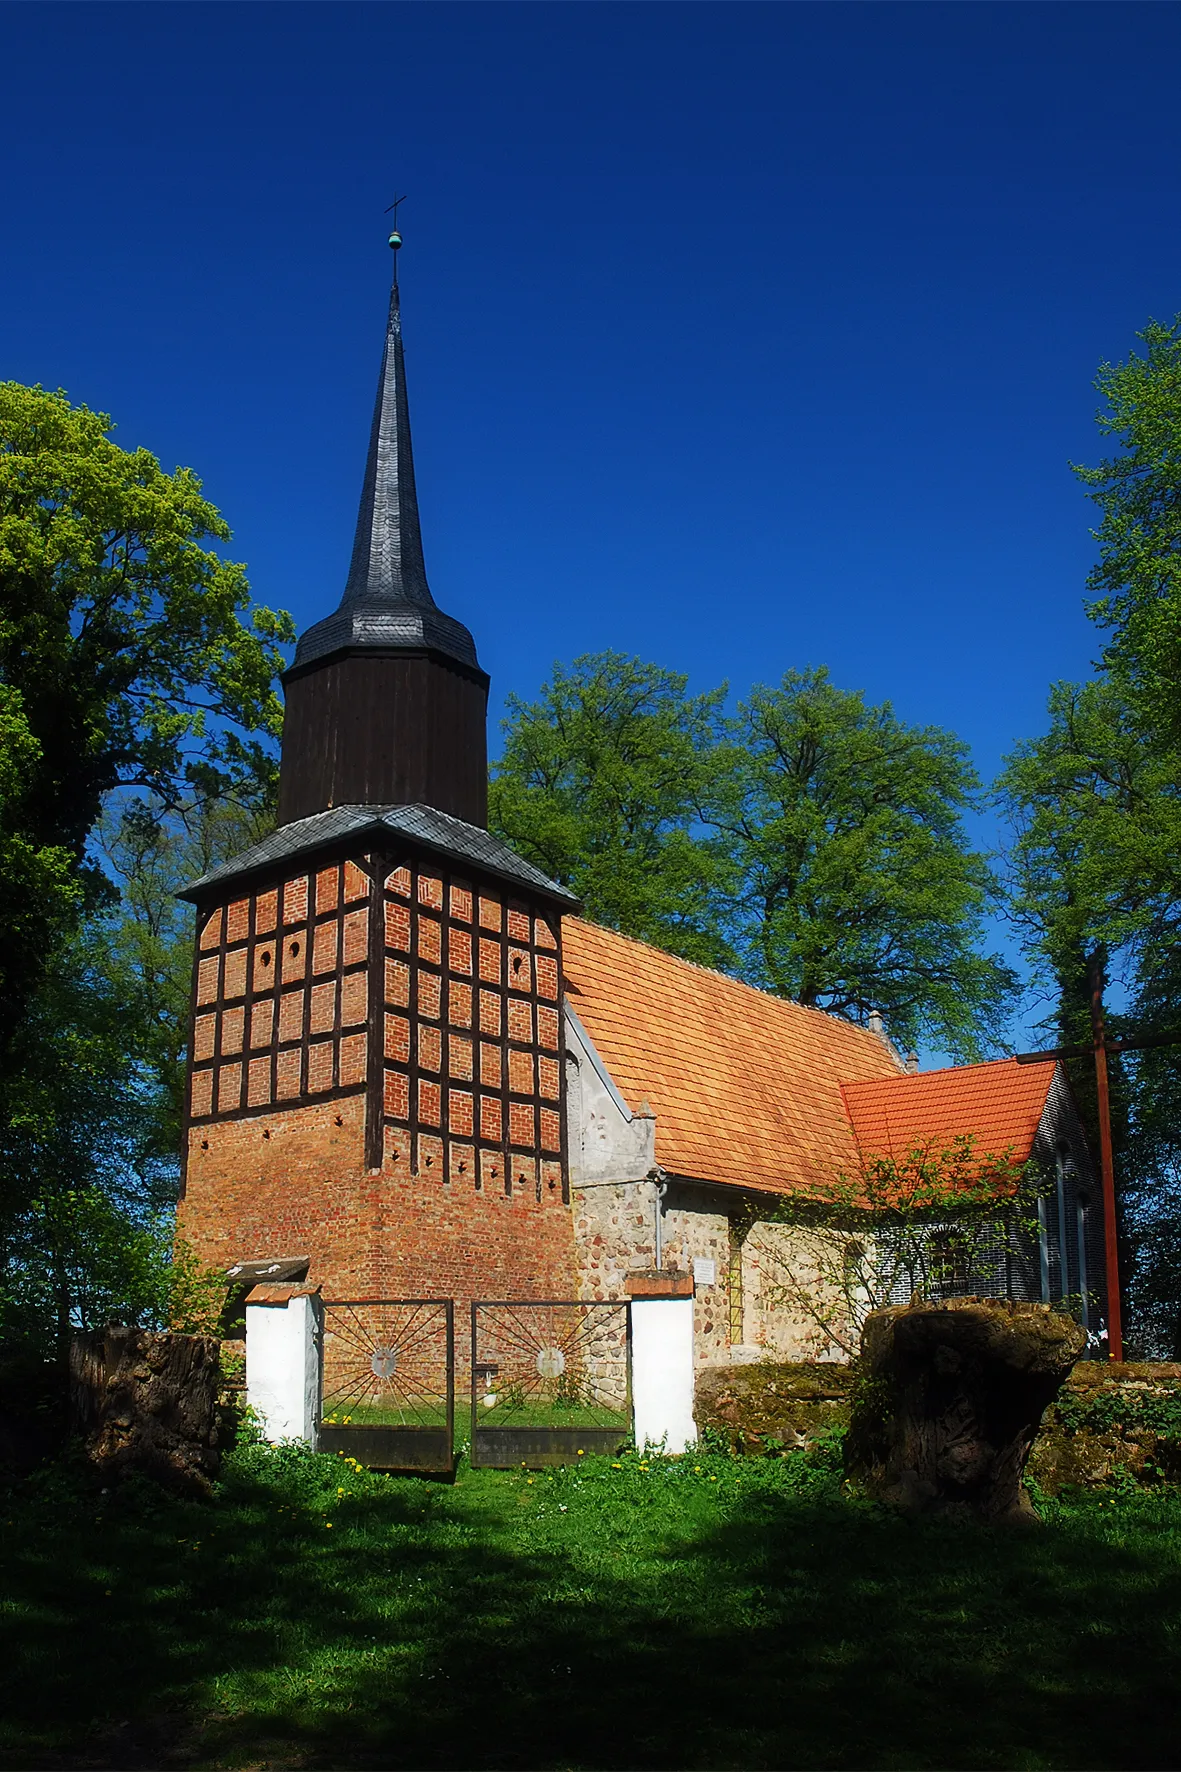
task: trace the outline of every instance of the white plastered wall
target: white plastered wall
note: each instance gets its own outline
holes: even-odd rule
[[[272,1443],[296,1439],[314,1446],[318,1427],[321,1346],[319,1297],[310,1293],[300,1293],[283,1302],[246,1302],[246,1372],[248,1405],[256,1412],[265,1438]]]
[[[670,1454],[680,1454],[696,1441],[697,1431],[693,1415],[695,1372],[693,1341],[693,1299],[689,1297],[635,1299],[631,1304],[632,1384],[636,1445],[658,1447]]]

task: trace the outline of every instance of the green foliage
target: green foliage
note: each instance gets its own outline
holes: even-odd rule
[[[688,677],[611,652],[577,658],[569,668],[556,664],[536,703],[508,697],[504,752],[490,783],[490,828],[549,875],[578,893],[590,918],[704,964],[722,964],[731,956],[724,932],[725,856],[700,827],[701,808],[711,792],[722,690],[695,697],[686,695]]]
[[[27,996],[31,982],[40,976],[45,956],[77,922],[84,897],[69,847],[43,840],[37,832],[36,782],[43,749],[28,725],[21,692],[0,680],[0,1000],[18,1002]]]
[[[179,884],[266,825],[274,790],[281,707],[275,689],[280,643],[294,637],[289,616],[251,607],[244,571],[219,552],[230,531],[189,470],[166,474],[146,450],[123,451],[110,440],[111,421],[54,393],[0,383],[0,1333],[9,1338],[57,1338],[109,1316],[156,1322],[207,1317],[200,1279],[183,1258],[172,1264],[169,1207],[175,1198],[192,918],[171,896]]]
[[[271,781],[282,711],[273,684],[282,662],[276,643],[294,638],[290,617],[254,607],[247,626],[240,617],[251,605],[244,571],[204,544],[226,542],[229,529],[187,468],[168,476],[146,449],[124,451],[109,440],[110,419],[69,403],[64,394],[0,382],[0,683],[5,687],[4,721],[24,721],[28,736],[4,732],[5,745],[22,747],[21,796],[7,803],[11,835],[57,870],[68,855],[72,882],[101,898],[103,882],[85,850],[107,796],[119,786],[137,786],[168,807],[187,794],[254,793]],[[39,973],[34,952],[0,925],[6,984],[0,1016],[0,1041],[18,1028]]]
[[[998,1236],[1032,1238],[1038,1229],[1030,1179],[1008,1149],[999,1153],[981,1152],[974,1135],[961,1135],[944,1148],[932,1140],[883,1156],[865,1156],[853,1175],[844,1173],[780,1203],[774,1218],[797,1231],[789,1252],[765,1240],[758,1250],[764,1294],[772,1305],[810,1322],[819,1358],[837,1353],[856,1361],[865,1319],[873,1311],[910,1298],[933,1299],[970,1293],[983,1285],[995,1265]]]
[[[983,918],[997,890],[985,860],[968,848],[962,818],[976,802],[979,785],[963,743],[939,728],[906,726],[887,704],[868,706],[860,693],[838,690],[824,670],[788,671],[778,688],[756,687],[732,723],[730,763],[713,817],[728,840],[741,885],[743,971],[752,981],[795,1000],[857,1019],[879,1009],[896,1040],[911,1046],[928,1039],[965,1058],[980,1057],[981,1044],[997,1038],[1015,983],[1001,961],[978,951]]]
[[[142,1212],[97,1187],[62,1192],[35,1201],[9,1223],[5,1240],[5,1261],[0,1273],[0,1338],[6,1346],[55,1347],[63,1354],[72,1335],[114,1322],[194,1333],[217,1334],[226,1293],[225,1276],[204,1267],[186,1244],[176,1242],[174,1217],[170,1211]]]
[[[134,806],[105,824],[105,855],[121,870],[124,890],[118,905],[96,914],[60,948],[11,1044],[12,1066],[6,1084],[6,1116],[0,1124],[0,1341],[62,1342],[74,1327],[96,1325],[107,1315],[132,1321],[166,1322],[170,1312],[191,1318],[189,1306],[167,1304],[168,1286],[187,1284],[183,1270],[168,1274],[178,1169],[179,1124],[192,950],[192,914],[177,903],[172,890],[241,836],[241,816],[228,807],[203,807],[192,814],[190,829],[141,817]]]
[[[900,1041],[929,1039],[969,1058],[998,1035],[1014,984],[1009,971],[979,949],[983,918],[996,889],[985,861],[968,848],[962,821],[979,788],[962,744],[944,731],[904,726],[888,705],[869,707],[861,695],[837,690],[823,671],[789,672],[776,690],[758,686],[729,722],[721,714],[724,689],[690,698],[685,677],[612,652],[556,666],[537,703],[510,700],[504,754],[490,785],[491,827],[544,870],[579,893],[590,917],[689,958],[728,969],[769,990],[857,1020],[879,1009]]]
[[[1181,678],[1181,314],[1168,326],[1151,320],[1139,335],[1145,346],[1143,357],[1132,352],[1125,363],[1101,366],[1096,384],[1106,404],[1096,417],[1101,434],[1117,439],[1118,453],[1093,467],[1075,468],[1101,513],[1098,560],[1087,583],[1098,594],[1089,612],[1109,634],[1103,660],[1114,681],[1130,699],[1145,730],[1175,753],[1181,746],[1181,715],[1177,691]]]
[[[1044,1530],[1020,1534],[902,1519],[843,1495],[838,1474],[804,1457],[585,1460],[555,1473],[462,1471],[454,1487],[379,1476],[297,1449],[246,1448],[232,1454],[212,1503],[180,1502],[140,1481],[106,1494],[62,1466],[9,1489],[0,1515],[1,1754],[11,1763],[442,1767],[503,1765],[508,1750],[546,1767],[1049,1767],[1126,1765],[1170,1763],[1181,1687],[1172,1648],[1181,1560],[1181,1503],[1170,1489],[1043,1502]]]
[[[1043,976],[1056,979],[1098,942],[1115,949],[1173,945],[1179,904],[1174,889],[1161,890],[1170,870],[1176,874],[1181,853],[1181,811],[1175,760],[1150,746],[1124,695],[1112,681],[1101,677],[1082,685],[1056,684],[1050,694],[1048,732],[1015,748],[997,785],[1017,836],[1012,855],[1012,911]]]
[[[119,904],[87,926],[87,950],[91,967],[121,1005],[126,1040],[136,1059],[144,1133],[154,1155],[174,1168],[181,1141],[189,1005],[192,977],[194,913],[175,896],[181,887],[268,834],[274,823],[273,800],[245,804],[225,799],[200,799],[180,806],[167,816],[140,796],[124,796],[108,804],[96,832],[96,847],[119,889]]]
[[[1067,1432],[1120,1433],[1150,1432],[1174,1443],[1181,1443],[1181,1387],[1173,1386],[1150,1389],[1136,1389],[1122,1385],[1108,1387],[1064,1388],[1057,1397],[1054,1408],[1058,1421]]]

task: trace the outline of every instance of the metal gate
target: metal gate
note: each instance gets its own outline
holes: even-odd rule
[[[626,1302],[518,1301],[472,1303],[471,1465],[501,1468],[573,1463],[580,1453],[610,1453],[621,1447],[631,1434],[630,1353]]]
[[[452,1300],[344,1300],[324,1303],[319,1449],[341,1453],[372,1469],[450,1475],[454,1473],[454,1306]]]

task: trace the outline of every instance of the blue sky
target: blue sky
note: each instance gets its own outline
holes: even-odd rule
[[[1084,673],[1097,645],[1081,603],[1092,547],[1089,506],[1066,464],[1095,458],[1096,365],[1128,354],[1139,326],[1181,310],[1181,109],[1176,102],[1181,10],[1119,5],[15,4],[0,8],[0,51],[6,71],[0,375],[55,386],[116,416],[119,440],[195,468],[229,521],[259,600],[291,608],[302,627],[336,604],[345,579],[389,278],[384,205],[404,189],[403,307],[428,570],[438,601],[473,628],[495,695],[534,692],[554,658],[615,646],[737,691],[807,663],[966,739],[985,778],[1016,740],[1039,729],[1049,682]]]

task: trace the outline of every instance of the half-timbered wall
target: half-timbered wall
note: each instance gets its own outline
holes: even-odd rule
[[[561,1029],[558,1005],[560,972],[557,920],[500,892],[433,869],[403,864],[388,871],[384,895],[384,1070],[382,1092],[385,1163],[436,1173],[449,1184],[484,1191],[564,1198]]]
[[[570,1294],[575,1280],[561,1091],[560,923],[548,904],[526,902],[497,883],[401,852],[306,864],[199,914],[193,997],[189,1130],[180,1228],[210,1264],[307,1254],[326,1295],[517,1296]]]
[[[317,1097],[353,1093],[367,1085],[369,873],[349,859],[298,875],[209,912],[200,922],[195,980],[189,1117],[196,1122]]]

